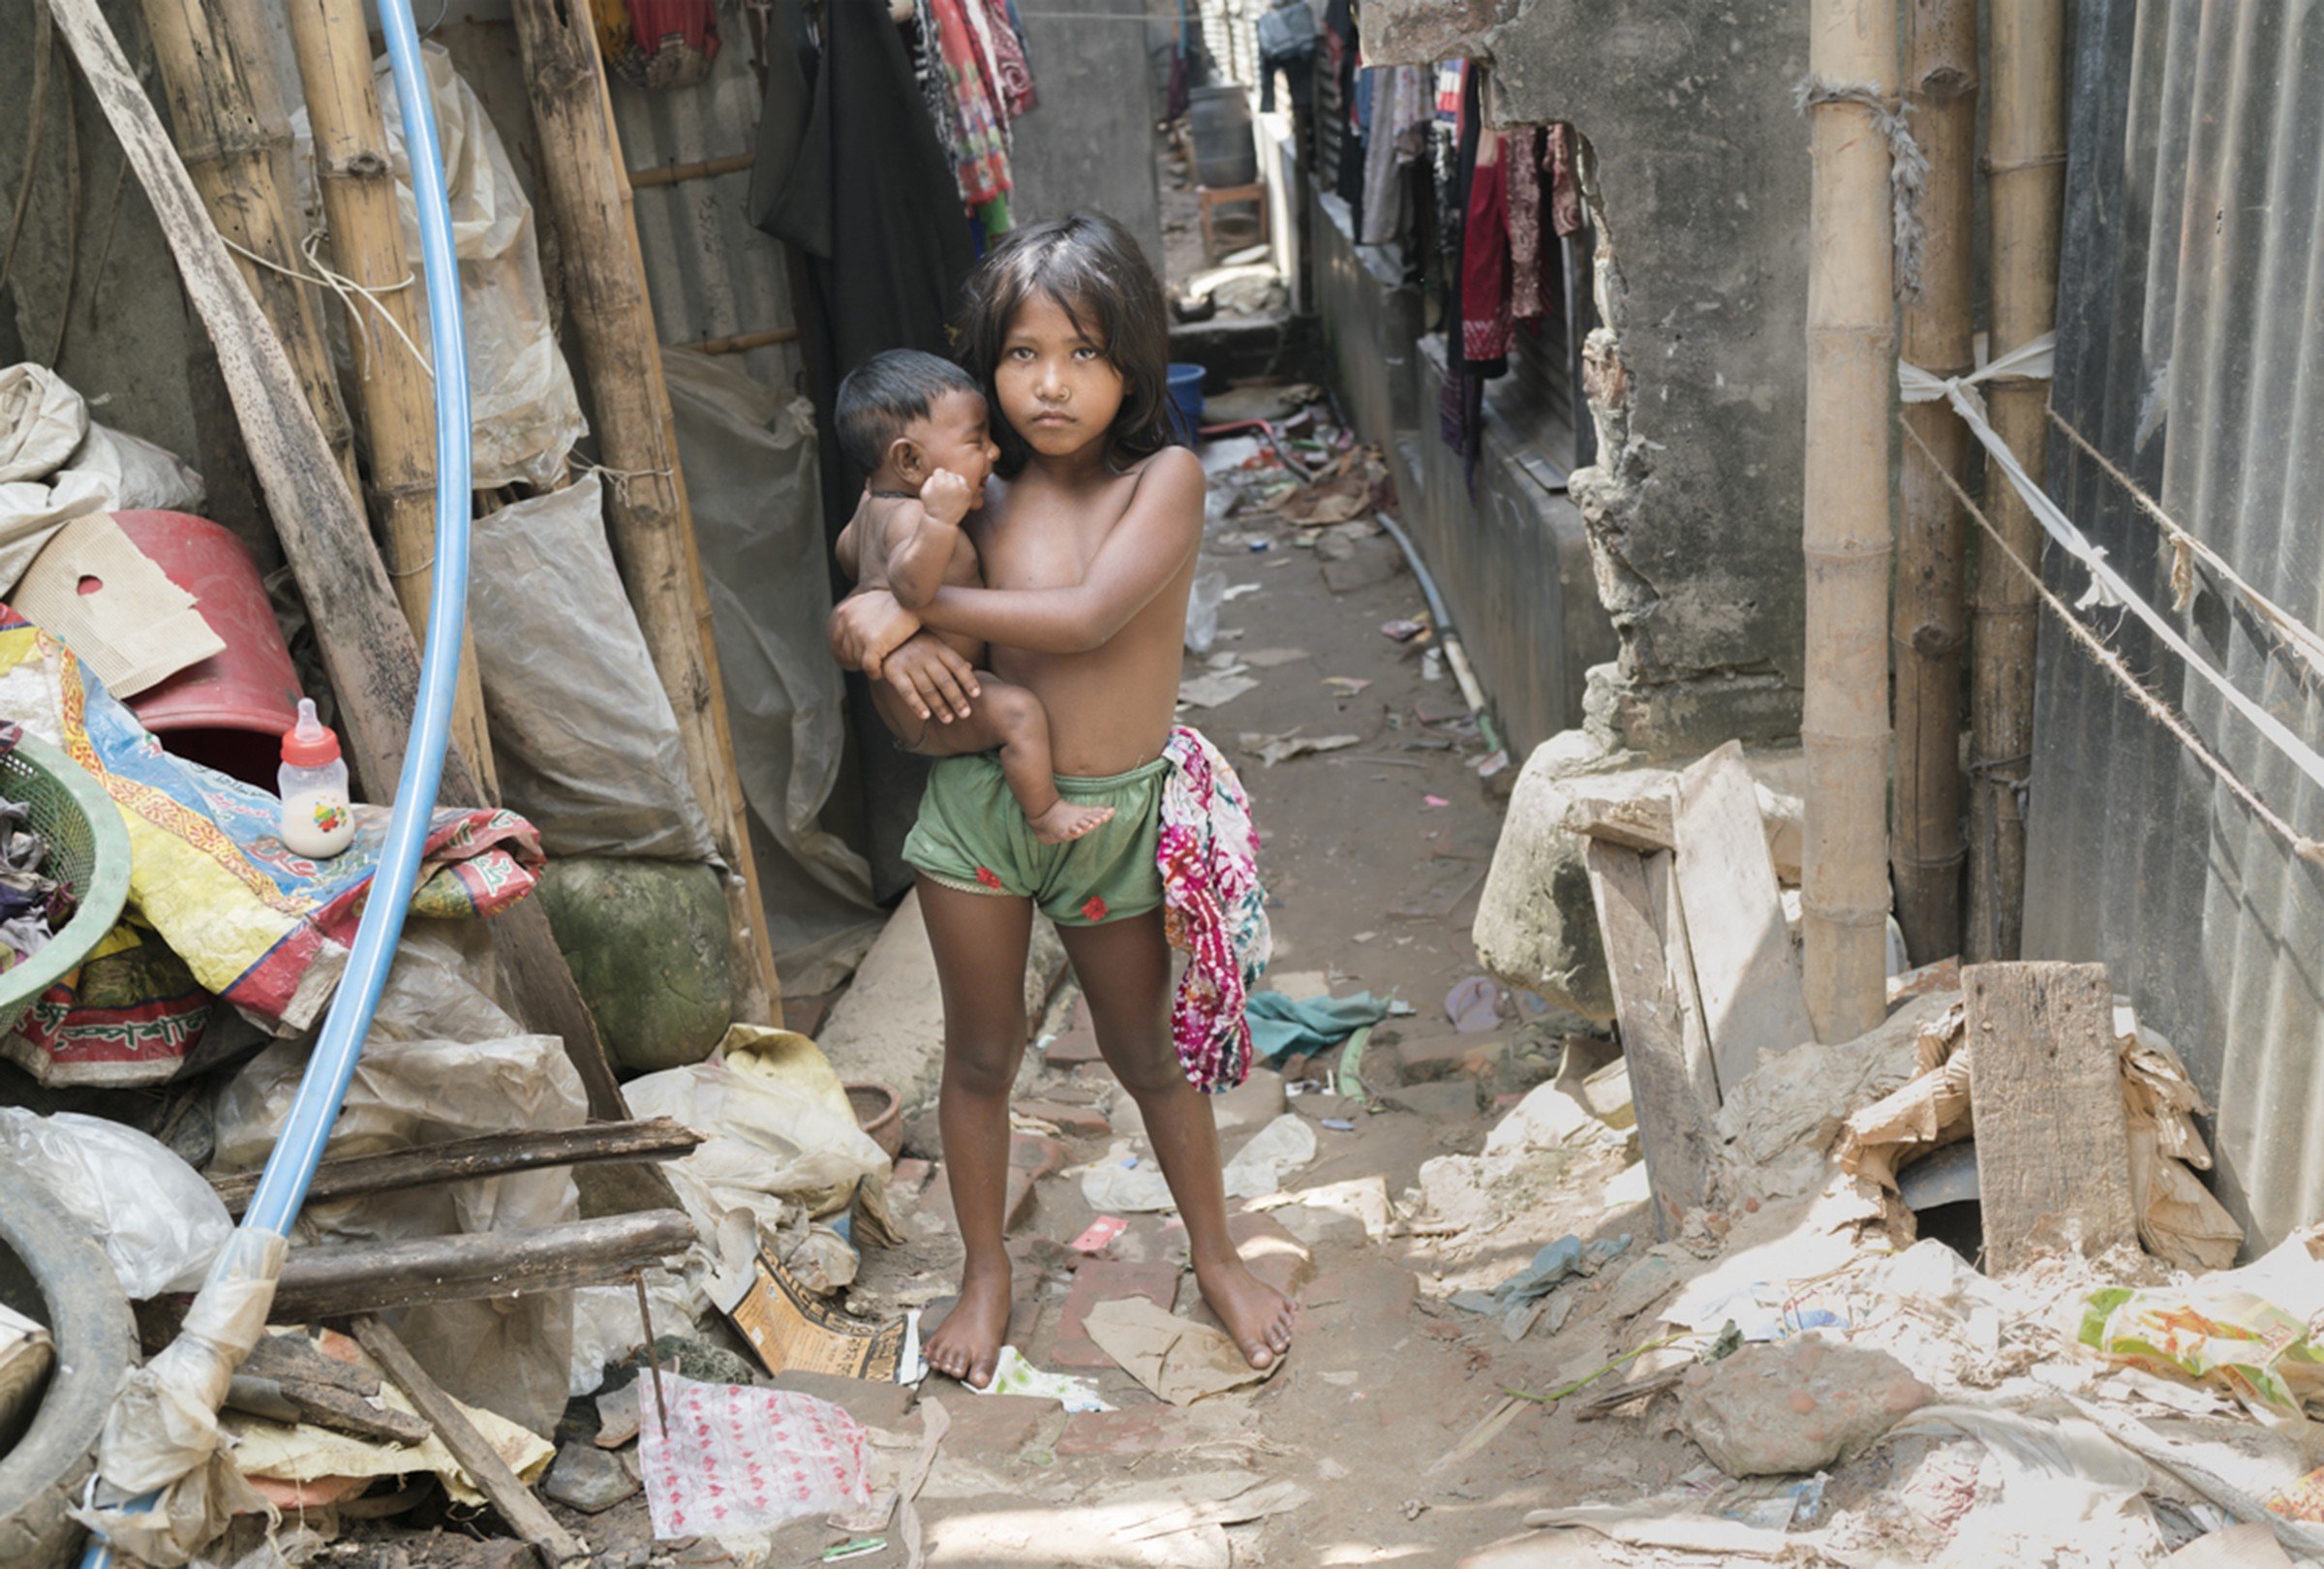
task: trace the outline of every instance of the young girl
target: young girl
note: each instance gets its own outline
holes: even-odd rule
[[[978,1387],[990,1381],[1012,1306],[1002,1214],[1010,1153],[1009,1100],[1027,1031],[1022,994],[1034,907],[1057,923],[1110,1069],[1136,1101],[1185,1226],[1200,1290],[1253,1367],[1268,1368],[1289,1348],[1293,1304],[1247,1271],[1228,1237],[1219,1143],[1209,1104],[1180,1067],[1169,1018],[1172,974],[1156,849],[1187,602],[1202,538],[1204,474],[1193,452],[1171,445],[1166,417],[1168,346],[1163,290],[1133,239],[1110,218],[1079,215],[1016,231],[969,281],[961,357],[986,386],[1001,459],[984,509],[967,520],[987,586],[941,588],[915,615],[876,591],[852,596],[833,615],[832,643],[842,662],[887,682],[923,720],[964,717],[978,691],[969,665],[930,631],[986,641],[994,673],[1033,692],[1049,713],[1058,790],[1069,800],[1116,809],[1109,822],[1070,844],[1037,844],[990,753],[937,761],[906,848],[938,969],[945,1012],[945,1059],[939,1108],[945,1164],[966,1252],[959,1302],[927,1344],[930,1366]]]

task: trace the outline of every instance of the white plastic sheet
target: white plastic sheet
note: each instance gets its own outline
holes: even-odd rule
[[[165,449],[93,422],[81,395],[49,369],[28,362],[0,369],[0,592],[12,586],[62,523],[91,512],[144,508],[194,509],[202,502],[202,482],[197,474]]]
[[[675,350],[662,355],[706,582],[710,593],[738,775],[749,807],[768,929],[786,994],[826,992],[845,978],[880,928],[866,862],[816,820],[837,778],[844,735],[841,677],[823,640],[831,601],[811,404],[763,388],[729,358]]]
[[[568,367],[557,344],[540,270],[534,215],[502,139],[473,89],[459,77],[441,45],[421,46],[443,155],[468,353],[475,488],[488,489],[523,480],[544,489],[566,472],[567,453],[586,430]],[[374,67],[396,180],[406,255],[414,269],[411,289],[425,320],[425,281],[418,277],[416,216],[395,86],[383,55]],[[295,166],[309,224],[322,228],[308,116],[302,107],[291,117]],[[361,327],[384,353],[411,354],[366,303]],[[335,341],[345,342],[347,312],[334,302],[331,328]],[[422,334],[414,346],[424,359],[430,347]]]
[[[693,791],[675,717],[617,571],[603,529],[599,479],[591,474],[572,484],[476,518],[472,535],[472,610],[474,643],[505,803],[535,822],[551,856],[608,855],[702,862],[715,854],[708,822]]]
[[[471,979],[473,961],[436,923],[414,922],[401,944],[340,1117],[325,1147],[325,1159],[430,1145],[489,1133],[578,1127],[586,1119],[586,1093],[557,1036],[529,1034]],[[456,1398],[547,1433],[566,1400],[572,1333],[570,1294],[558,1291],[507,1301],[435,1304],[385,1316],[424,1369]],[[569,1169],[555,1168],[307,1205],[297,1228],[301,1241],[349,1244],[544,1226],[578,1218],[578,1196]],[[276,1042],[240,1070],[221,1093],[216,1111],[217,1171],[243,1171],[261,1165],[286,1116],[309,1052],[303,1042]],[[482,931],[455,927],[462,937],[482,943]]]
[[[226,1207],[205,1180],[169,1149],[137,1129],[103,1119],[72,1113],[42,1116],[21,1108],[0,1106],[0,1168],[13,1168],[46,1191],[54,1206],[101,1245],[129,1297],[136,1301],[199,1287],[234,1228]]]

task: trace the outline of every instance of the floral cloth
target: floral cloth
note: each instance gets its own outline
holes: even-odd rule
[[[1252,1066],[1252,1035],[1245,1012],[1247,998],[1268,964],[1271,938],[1256,860],[1257,843],[1247,796],[1233,766],[1201,732],[1182,726],[1175,729],[1163,752],[1171,765],[1162,791],[1157,860],[1164,886],[1165,930],[1170,943],[1190,956],[1172,1012],[1173,1040],[1182,1067],[1195,1088],[1208,1094],[1241,1085]]]
[[[950,152],[964,204],[975,207],[1004,196],[1013,186],[1006,141],[1005,121],[981,60],[980,42],[963,0],[930,0],[930,12],[935,25],[935,42],[953,102],[950,123],[941,127],[951,136]]]

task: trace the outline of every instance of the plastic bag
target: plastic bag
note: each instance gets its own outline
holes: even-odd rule
[[[202,502],[201,477],[166,449],[93,422],[81,395],[52,371],[29,361],[0,369],[0,590],[12,587],[60,524],[90,512],[146,508],[191,509]]]
[[[1188,652],[1198,655],[1208,655],[1216,639],[1220,613],[1227,585],[1227,577],[1223,570],[1212,569],[1198,574],[1192,583],[1187,611],[1184,646]]]
[[[831,604],[829,575],[817,566],[826,556],[811,403],[762,387],[728,357],[668,350],[662,359],[715,626],[737,772],[749,814],[763,907],[785,993],[810,995],[833,989],[849,974],[880,926],[867,863],[817,820],[837,779],[844,735],[841,675],[823,640]]]
[[[556,341],[541,273],[532,209],[498,132],[472,88],[458,77],[443,46],[428,42],[421,46],[441,141],[458,263],[472,401],[474,488],[489,489],[524,479],[544,490],[565,474],[569,450],[586,431],[568,367]],[[420,321],[426,318],[426,284],[418,272],[416,212],[395,85],[383,56],[374,68],[395,178],[405,255],[413,262],[411,290]],[[310,224],[322,228],[308,115],[302,107],[290,119],[301,199]],[[382,353],[412,353],[366,304],[358,329]],[[350,317],[336,302],[330,306],[333,342],[344,345]],[[420,333],[413,346],[424,360],[430,356],[430,342]]]
[[[702,862],[715,854],[708,822],[693,791],[675,717],[615,567],[602,526],[600,481],[592,474],[567,486],[476,518],[472,537],[472,603],[475,649],[505,801],[539,827],[543,846],[552,856],[611,855]]]
[[[225,1205],[205,1180],[164,1145],[132,1127],[99,1118],[71,1113],[44,1116],[16,1107],[0,1107],[0,1163],[12,1164],[48,1192],[56,1207],[99,1241],[130,1299],[140,1300],[199,1287],[234,1228]]]
[[[400,946],[339,1119],[325,1147],[325,1158],[426,1146],[488,1133],[579,1127],[586,1120],[587,1096],[556,1036],[526,1033],[470,976],[475,963],[449,935],[414,920]],[[427,1305],[386,1316],[424,1369],[453,1395],[543,1433],[551,1431],[566,1400],[572,1333],[570,1293],[553,1292],[507,1300]],[[546,1226],[578,1217],[578,1194],[568,1168],[554,1168],[309,1204],[299,1218],[300,1241],[352,1243]],[[245,1065],[222,1091],[216,1110],[217,1171],[243,1171],[262,1164],[282,1124],[310,1053],[305,1042],[277,1042]],[[459,936],[483,945],[486,934],[462,926]]]
[[[866,1178],[884,1185],[889,1169],[888,1157],[862,1129],[835,1070],[810,1039],[789,1032],[738,1024],[731,1029],[718,1055],[701,1063],[637,1078],[624,1088],[634,1118],[669,1117],[704,1135],[707,1142],[664,1168],[705,1240],[715,1237],[727,1212],[741,1209],[757,1215],[761,1234],[772,1237],[782,1222],[785,1200],[820,1215],[844,1204]]]

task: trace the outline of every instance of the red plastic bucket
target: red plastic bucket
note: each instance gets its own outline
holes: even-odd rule
[[[196,598],[199,614],[226,644],[225,650],[127,700],[135,716],[175,754],[263,788],[273,788],[281,734],[294,723],[302,692],[260,576],[242,544],[227,528],[199,516],[167,510],[135,510],[113,514],[125,534],[170,580]]]

